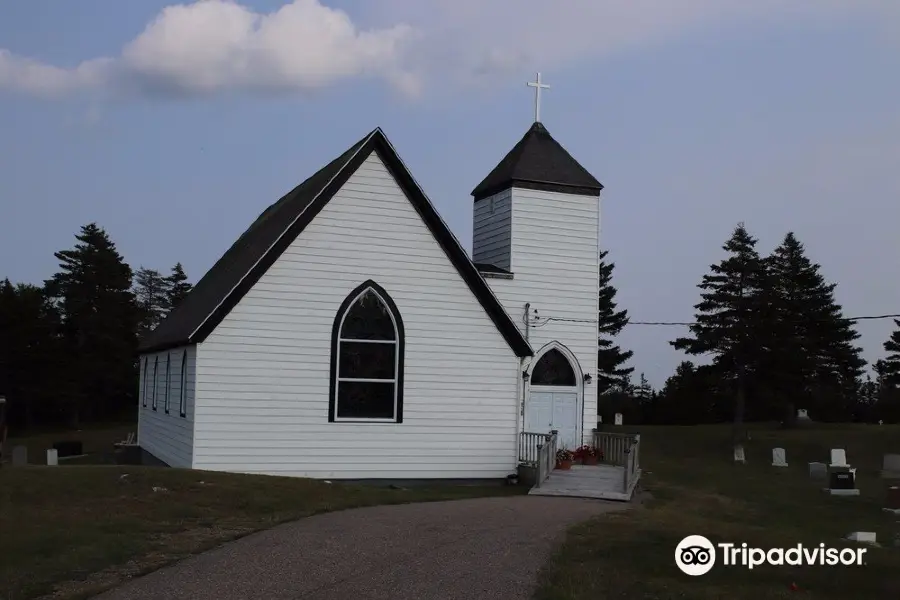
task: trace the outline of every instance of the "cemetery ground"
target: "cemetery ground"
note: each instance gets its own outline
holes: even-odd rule
[[[525,493],[525,489],[514,486],[476,486],[444,485],[398,489],[369,486],[349,486],[296,478],[240,475],[151,467],[72,464],[62,460],[58,467],[12,467],[4,464],[0,476],[0,599],[17,600],[53,593],[55,598],[86,598],[135,575],[149,572],[176,560],[261,529],[314,514],[356,507]],[[80,431],[72,437],[53,433],[33,437],[7,440],[9,447],[25,443],[29,448],[29,463],[38,463],[51,443],[68,437],[83,440],[86,457],[79,462],[92,462],[135,426]]]
[[[543,600],[614,598],[643,599],[770,599],[785,598],[834,599],[863,598],[875,600],[900,598],[900,549],[893,545],[894,536],[900,532],[900,517],[882,511],[885,483],[879,476],[884,453],[900,453],[900,426],[814,424],[799,430],[778,430],[775,425],[750,427],[751,440],[745,444],[747,464],[733,464],[730,426],[620,428],[641,433],[642,486],[652,498],[634,510],[605,515],[572,528],[563,546],[542,572],[538,597]],[[704,535],[714,543],[729,542],[763,548],[794,547],[800,542],[807,547],[865,547],[841,540],[852,531],[875,531],[880,547],[867,550],[865,566],[761,566],[749,571],[744,567],[721,567],[721,556],[708,574],[690,578],[675,567],[674,548],[686,535]],[[809,480],[808,461],[829,462],[830,448],[846,448],[847,461],[857,469],[858,497],[834,497],[821,490],[828,484]],[[788,467],[771,467],[773,447],[785,447]]]

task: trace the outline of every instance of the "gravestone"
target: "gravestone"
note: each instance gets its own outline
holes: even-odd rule
[[[883,460],[882,477],[889,479],[900,479],[900,454],[885,454]]]
[[[846,453],[844,449],[831,449],[831,458],[830,467],[847,467],[849,466],[846,460]]]
[[[826,480],[828,476],[827,465],[821,462],[809,462],[809,477],[814,480]]]
[[[615,416],[615,425],[619,426],[623,425],[623,417],[622,413],[616,413]]]
[[[856,487],[855,477],[857,469],[850,467],[846,460],[846,454],[844,449],[831,449],[831,461],[828,466],[829,478],[829,491],[832,495],[853,496],[859,495],[859,491]]]
[[[800,421],[809,421],[810,419],[808,415],[807,409],[798,409],[797,412],[797,420]]]
[[[14,447],[12,453],[12,466],[16,467],[19,466],[23,466],[27,465],[27,447],[19,445]]]
[[[746,463],[744,447],[741,445],[735,445],[734,450],[734,462],[744,464]]]
[[[891,486],[886,489],[885,510],[896,513],[900,513],[900,486]]]
[[[46,451],[47,455],[47,466],[58,466],[58,453],[56,449],[49,449]]]
[[[773,459],[772,466],[781,467],[787,467],[788,465],[786,461],[786,453],[784,448],[774,448],[772,452]]]
[[[853,532],[848,535],[846,539],[860,543],[877,544],[876,539],[876,532]]]

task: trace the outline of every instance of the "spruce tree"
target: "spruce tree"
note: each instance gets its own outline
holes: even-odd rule
[[[140,267],[134,276],[134,292],[140,315],[138,330],[139,337],[143,337],[158,325],[168,312],[170,288],[170,284],[167,278],[163,277],[157,270]]]
[[[187,277],[182,265],[179,261],[172,269],[171,273],[166,279],[168,284],[167,303],[167,309],[172,310],[178,306],[192,289],[192,285],[187,282]]]
[[[112,418],[134,403],[136,375],[135,367],[137,311],[131,290],[132,272],[104,230],[92,223],[82,227],[76,237],[77,243],[73,249],[56,252],[60,270],[44,285],[48,295],[55,300],[62,316],[62,331],[66,349],[65,371],[61,375],[68,383],[72,391],[68,398],[67,407],[71,425],[76,427],[83,418]]]
[[[889,338],[883,345],[884,349],[888,353],[886,358],[883,360],[882,375],[886,384],[895,387],[900,383],[900,320],[893,319],[896,328],[891,334]]]
[[[860,356],[861,349],[852,343],[860,337],[850,322],[843,317],[841,308],[834,299],[835,284],[828,284],[820,272],[821,267],[806,256],[804,246],[791,231],[767,260],[772,288],[772,306],[775,318],[772,330],[778,341],[773,346],[773,364],[778,366],[774,378],[780,382],[781,390],[790,398],[801,399],[818,413],[817,418],[845,419],[850,417],[858,392],[865,363]]]
[[[749,234],[743,224],[739,224],[723,248],[729,255],[719,263],[711,266],[711,272],[703,276],[700,284],[701,300],[696,306],[695,322],[689,326],[691,335],[670,342],[672,346],[691,355],[714,355],[714,368],[733,384],[734,396],[733,416],[736,440],[742,438],[748,379],[748,375],[757,371],[766,348],[767,291],[768,287],[765,265],[755,248],[757,240]]]
[[[598,395],[610,391],[615,387],[620,387],[621,379],[630,377],[634,368],[622,366],[633,356],[633,351],[623,351],[612,339],[619,334],[628,323],[628,317],[627,310],[617,310],[617,305],[615,301],[617,290],[612,284],[612,275],[615,264],[604,261],[609,251],[603,251],[600,255],[599,282],[599,312],[598,319],[599,323],[598,378]]]

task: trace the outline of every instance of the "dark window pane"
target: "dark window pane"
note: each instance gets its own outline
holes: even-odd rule
[[[395,340],[396,336],[392,319],[388,308],[374,292],[369,289],[364,292],[357,301],[352,304],[345,316],[340,334],[342,338],[351,339],[366,339]]]
[[[338,381],[337,407],[337,418],[394,418],[394,401],[395,383],[375,383]]]
[[[558,349],[553,349],[543,355],[534,368],[530,380],[532,385],[575,386],[576,382],[575,372],[567,358]]]
[[[393,379],[395,375],[395,357],[396,347],[394,343],[373,343],[340,341],[339,346],[340,350],[339,359],[339,377],[366,379]]]

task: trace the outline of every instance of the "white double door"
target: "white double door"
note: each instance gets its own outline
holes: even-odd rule
[[[578,429],[578,395],[576,390],[544,390],[532,386],[525,411],[525,431],[537,433],[548,433],[552,430],[558,430],[559,446],[573,450],[580,445],[581,436]]]

